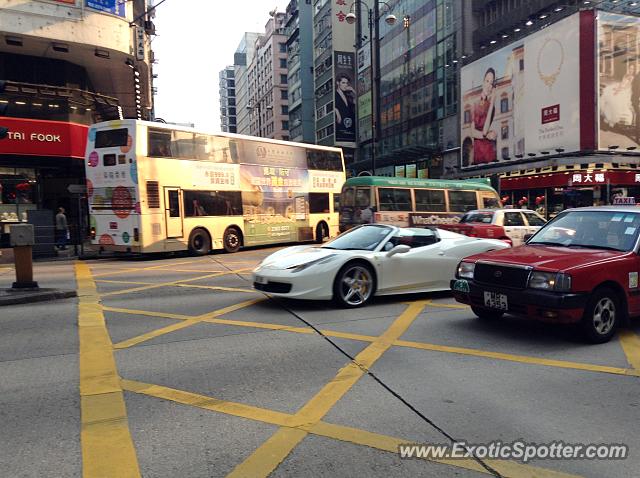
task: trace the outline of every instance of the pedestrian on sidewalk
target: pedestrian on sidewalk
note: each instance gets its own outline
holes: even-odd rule
[[[66,250],[68,231],[68,227],[67,218],[65,214],[65,210],[63,207],[59,207],[55,219],[56,245],[57,248],[61,250]]]

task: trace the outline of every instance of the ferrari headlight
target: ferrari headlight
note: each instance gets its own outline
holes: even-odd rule
[[[457,270],[457,278],[473,279],[474,275],[475,266],[475,262],[467,262],[463,261],[459,263]]]
[[[565,291],[569,291],[571,288],[571,276],[567,274],[562,273],[548,272],[534,271],[530,274],[528,286],[530,288],[544,290]]]
[[[294,273],[300,272],[314,265],[325,263],[330,261],[334,259],[337,255],[336,254],[332,254],[306,263],[288,267],[287,269]]]

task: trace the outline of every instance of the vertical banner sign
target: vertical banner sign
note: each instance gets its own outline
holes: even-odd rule
[[[135,28],[136,40],[136,59],[139,61],[144,61],[145,57],[145,33],[143,28],[137,27]]]
[[[341,52],[337,51],[334,53],[335,77],[335,95],[334,99],[335,117],[335,138],[336,142],[347,143],[355,143],[356,121],[356,95],[353,84],[355,69],[355,56],[353,52]]]

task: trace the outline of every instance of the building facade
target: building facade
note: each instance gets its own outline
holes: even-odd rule
[[[313,11],[311,3],[306,0],[291,0],[286,9],[285,27],[287,32],[288,68],[288,92],[289,136],[292,141],[311,143],[315,143],[313,84]]]
[[[446,175],[457,162],[459,140],[458,123],[458,69],[453,61],[471,46],[472,19],[465,9],[471,3],[458,0],[435,0],[429,1],[397,0],[380,5],[378,21],[379,46],[368,41],[377,35],[367,27],[373,11],[361,7],[358,13],[358,40],[362,40],[358,52],[358,156],[353,168],[354,173],[375,170],[375,175],[418,177],[441,177]],[[375,56],[379,51],[379,71],[375,71]],[[372,96],[377,89],[378,105]],[[394,16],[395,22],[388,21],[390,16]]]
[[[273,11],[269,20],[266,25],[264,34],[260,36],[256,42],[254,58],[248,68],[248,85],[249,99],[247,107],[250,112],[250,121],[249,135],[284,140],[289,140],[288,89],[287,60],[287,40],[286,31],[284,27],[285,13]]]
[[[235,133],[237,132],[237,110],[236,95],[235,70],[233,66],[228,66],[219,72],[219,91],[220,113],[220,123],[221,131]]]
[[[313,24],[314,91],[315,111],[315,132],[317,144],[342,147],[348,170],[354,162],[356,142],[356,105],[357,101],[355,89],[356,78],[355,59],[355,27],[348,22],[350,10],[358,2],[346,2],[342,0],[315,0],[313,6],[314,11]]]
[[[261,34],[254,32],[245,32],[238,46],[234,55],[234,69],[235,73],[236,113],[237,132],[240,134],[250,134],[250,117],[249,100],[248,67],[253,60],[256,42]]]
[[[506,204],[531,207],[550,218],[569,207],[614,203],[620,196],[633,203],[640,194],[640,173],[638,169],[640,140],[640,23],[637,2],[531,1],[495,1],[473,2],[473,16],[477,24],[473,36],[474,57],[459,60],[467,63],[461,70],[461,159],[459,177],[490,176],[498,179],[496,183]]]
[[[66,207],[71,224],[77,224],[82,213],[78,208],[77,198],[69,193],[69,185],[84,185],[84,156],[88,126],[94,122],[122,118],[153,119],[152,73],[153,53],[150,49],[149,37],[156,32],[150,16],[146,13],[147,3],[143,0],[106,5],[84,0],[30,1],[7,0],[0,3],[0,127],[8,129],[7,137],[0,141],[0,239],[5,243],[9,224],[28,220],[39,211],[53,219],[53,211],[60,206]]]

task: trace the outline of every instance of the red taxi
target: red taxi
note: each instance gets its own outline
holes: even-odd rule
[[[627,317],[640,315],[640,291],[638,277],[640,270],[639,240],[640,224],[640,207],[606,206],[565,210],[544,226],[522,246],[475,255],[461,260],[451,286],[455,300],[469,305],[479,318],[499,318],[505,313],[560,323],[579,323],[589,341],[596,343],[606,342],[612,337],[618,324]]]
[[[507,208],[503,209],[481,209],[466,212],[458,223],[441,225],[437,227],[472,237],[477,237],[503,240],[515,247],[524,243],[527,236],[532,235],[546,223],[545,219],[537,213],[528,209],[517,209]]]

